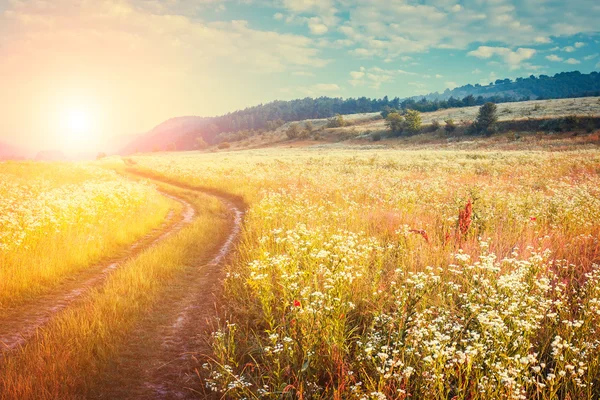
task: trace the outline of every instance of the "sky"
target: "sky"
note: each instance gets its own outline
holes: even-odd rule
[[[532,0],[528,1],[492,0],[147,0],[0,0],[0,141],[35,149],[93,150],[107,145],[110,138],[147,131],[170,117],[189,115],[213,116],[260,103],[311,96],[354,97],[404,97],[423,94],[470,83],[486,84],[497,79],[578,70],[585,73],[600,69],[600,3],[596,0]]]

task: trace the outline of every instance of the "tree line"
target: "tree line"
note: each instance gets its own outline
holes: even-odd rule
[[[206,125],[190,134],[201,138],[208,143],[215,143],[226,140],[234,140],[253,135],[256,132],[274,130],[288,122],[310,119],[330,118],[334,116],[359,113],[384,112],[394,109],[403,111],[414,110],[421,112],[429,112],[447,108],[481,106],[488,102],[501,103],[540,99],[589,96],[600,95],[600,75],[597,71],[587,75],[576,71],[559,73],[552,77],[544,75],[538,77],[518,78],[514,81],[507,79],[499,79],[487,86],[475,85],[467,85],[451,90],[447,90],[442,94],[436,93],[420,97],[414,97],[402,99],[398,97],[390,98],[386,96],[380,99],[364,97],[343,99],[327,97],[297,99],[289,101],[276,101],[251,107],[208,119]]]

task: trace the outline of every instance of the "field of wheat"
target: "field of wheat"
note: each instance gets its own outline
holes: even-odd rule
[[[241,196],[250,204],[236,258],[228,265],[220,314],[212,335],[212,356],[199,370],[204,388],[226,398],[487,399],[591,399],[600,397],[600,155],[599,151],[545,152],[497,152],[282,149],[271,149],[219,154],[194,153],[132,157],[135,168],[187,184],[219,189]]]

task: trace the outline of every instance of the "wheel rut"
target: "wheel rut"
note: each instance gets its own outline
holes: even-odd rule
[[[216,296],[220,292],[223,275],[223,265],[231,255],[241,235],[245,206],[241,200],[204,188],[198,188],[164,179],[145,176],[145,177],[218,198],[227,209],[227,229],[215,240],[218,244],[210,257],[196,262],[169,288],[168,292],[138,325],[123,348],[119,357],[110,367],[99,388],[92,394],[92,398],[105,399],[159,399],[163,400],[204,398],[195,369],[203,362],[201,353],[209,351],[206,340],[211,330],[211,324],[216,314]]]
[[[104,263],[97,265],[75,274],[50,292],[29,301],[21,305],[0,312],[0,364],[4,356],[33,338],[38,330],[50,322],[60,311],[64,310],[80,299],[92,289],[101,286],[109,275],[121,265],[144,250],[155,246],[177,232],[192,222],[196,213],[192,205],[183,199],[161,191],[164,196],[181,203],[183,207],[181,214],[177,216],[171,209],[162,225],[149,233],[129,247],[124,254]]]

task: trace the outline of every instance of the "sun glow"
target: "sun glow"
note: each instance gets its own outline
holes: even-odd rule
[[[69,107],[64,110],[61,117],[61,134],[64,148],[69,151],[88,151],[95,150],[98,144],[99,136],[97,124],[91,108],[81,107]]]

